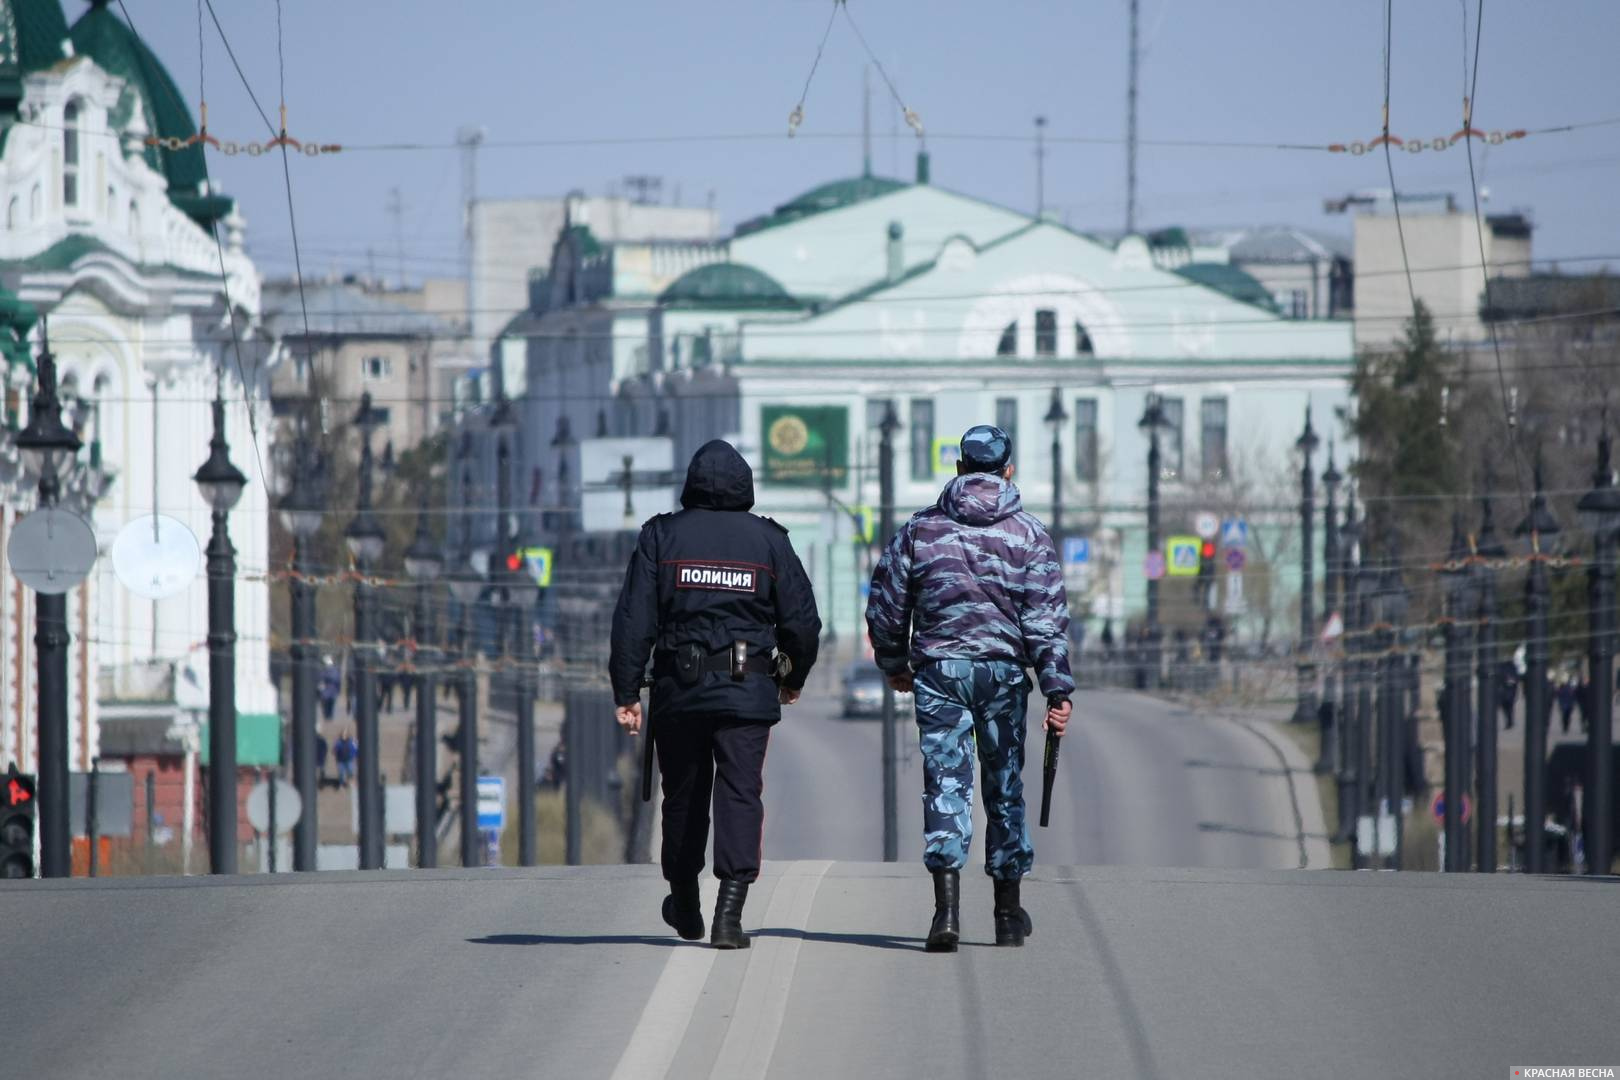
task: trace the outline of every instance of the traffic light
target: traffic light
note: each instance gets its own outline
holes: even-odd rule
[[[19,774],[13,764],[0,782],[0,878],[31,878],[35,876],[34,847],[37,813],[36,783],[33,775]]]
[[[1206,539],[1201,542],[1199,550],[1199,565],[1196,585],[1197,593],[1200,603],[1206,610],[1212,606],[1213,590],[1215,579],[1215,562],[1216,546],[1213,541]]]

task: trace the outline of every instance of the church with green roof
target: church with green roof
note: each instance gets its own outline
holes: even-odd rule
[[[101,554],[86,583],[70,591],[70,751],[73,769],[88,769],[91,758],[119,746],[157,744],[200,728],[197,687],[206,705],[207,656],[192,647],[207,637],[206,589],[200,577],[186,590],[158,602],[139,596],[118,578],[110,550],[123,528],[159,510],[206,540],[210,513],[189,473],[207,457],[215,383],[223,378],[229,436],[249,483],[230,525],[242,565],[267,565],[269,536],[265,483],[247,438],[250,414],[268,426],[267,367],[273,350],[259,326],[260,275],[244,249],[244,223],[233,200],[212,186],[193,108],[161,61],[107,0],[0,0],[0,358],[4,365],[4,422],[12,432],[26,422],[35,361],[47,324],[69,420],[86,444],[63,503],[91,523]],[[29,772],[37,750],[31,673],[34,667],[31,598],[6,569],[0,588],[0,757]],[[276,721],[277,703],[268,676],[269,597],[266,583],[241,577],[237,584],[237,702],[244,729]],[[4,487],[2,531],[32,508],[33,490],[20,476],[10,476]]]

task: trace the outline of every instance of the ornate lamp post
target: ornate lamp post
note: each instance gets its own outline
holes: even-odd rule
[[[1315,670],[1310,658],[1315,636],[1313,559],[1314,495],[1314,479],[1311,457],[1320,444],[1312,426],[1310,405],[1306,405],[1304,430],[1294,446],[1302,453],[1300,518],[1301,526],[1301,571],[1299,651],[1297,670],[1298,699],[1294,719],[1296,723],[1308,723],[1316,714]],[[1322,744],[1326,742],[1328,732],[1324,729],[1320,731]]]
[[[1051,429],[1052,518],[1050,532],[1061,561],[1063,557],[1063,528],[1062,524],[1063,510],[1061,433],[1070,416],[1064,409],[1059,388],[1054,386],[1049,407],[1044,419]]]
[[[894,693],[885,680],[882,691],[882,721],[881,744],[883,817],[883,856],[885,863],[898,860],[898,747],[897,722]],[[891,398],[887,403],[879,428],[879,539],[885,550],[895,532],[894,436],[901,427]]]
[[[472,610],[486,586],[487,552],[470,547],[464,554],[457,569],[447,579],[448,587],[461,610],[460,643],[461,673],[457,689],[459,709],[459,741],[460,843],[463,868],[482,865],[477,826],[478,728],[476,653],[472,624]]]
[[[1339,592],[1342,581],[1336,501],[1338,486],[1344,480],[1334,464],[1334,447],[1330,441],[1327,467],[1321,478],[1325,489],[1323,558],[1323,612],[1329,617],[1339,609]],[[1320,745],[1316,771],[1322,773],[1337,771],[1342,774],[1344,751],[1342,700],[1334,670],[1330,664],[1324,684],[1325,706],[1320,712]],[[1342,628],[1343,615],[1340,611]]]
[[[1444,731],[1444,826],[1445,852],[1444,869],[1448,872],[1465,872],[1469,865],[1468,838],[1462,804],[1468,787],[1469,761],[1468,717],[1470,713],[1468,698],[1468,629],[1473,606],[1471,594],[1473,579],[1469,566],[1469,550],[1463,533],[1460,513],[1454,515],[1450,551],[1441,571],[1445,605],[1444,636],[1445,640]]]
[[[1588,651],[1590,692],[1586,783],[1582,815],[1584,824],[1586,860],[1589,874],[1608,875],[1613,857],[1611,830],[1612,732],[1616,636],[1615,583],[1617,546],[1620,542],[1620,489],[1616,488],[1611,463],[1611,442],[1606,427],[1600,439],[1592,489],[1580,498],[1578,508],[1583,525],[1593,537],[1593,561],[1589,571],[1589,634]]]
[[[437,704],[432,666],[438,658],[432,601],[433,588],[444,567],[443,551],[433,536],[429,521],[429,487],[425,483],[420,498],[416,532],[404,555],[405,572],[416,584],[416,600],[412,636],[414,640],[413,665],[416,669],[416,747],[415,770],[418,866],[431,869],[437,865],[437,816],[435,803],[437,735]]]
[[[318,842],[318,770],[316,759],[317,664],[318,658],[315,586],[309,580],[315,571],[310,542],[324,522],[324,502],[316,476],[307,423],[300,425],[300,436],[293,454],[291,483],[278,508],[282,522],[293,538],[290,596],[292,681],[292,758],[294,781],[303,807],[294,831],[294,866],[297,871],[315,871]]]
[[[536,865],[536,846],[534,800],[535,784],[534,682],[532,672],[533,612],[541,594],[538,584],[529,572],[521,555],[514,551],[507,554],[496,595],[497,602],[508,617],[507,655],[514,661],[514,709],[517,728],[518,778],[517,814],[519,827],[519,864],[526,867]]]
[[[1337,719],[1339,757],[1337,774],[1339,826],[1334,842],[1355,842],[1360,807],[1362,713],[1358,710],[1359,680],[1357,653],[1362,649],[1360,610],[1360,572],[1356,559],[1362,525],[1357,519],[1354,489],[1347,496],[1343,524],[1336,530],[1339,555],[1339,577],[1341,581],[1344,655],[1340,694],[1341,710]]]
[[[39,829],[42,877],[65,877],[71,874],[69,803],[68,720],[68,646],[71,639],[67,629],[66,594],[39,593],[36,597],[37,697]],[[41,345],[28,425],[15,437],[26,476],[37,477],[39,507],[55,506],[60,496],[62,481],[71,470],[82,442],[62,421],[54,357],[49,348],[47,329],[41,320]]]
[[[212,532],[207,550],[209,678],[209,736],[210,770],[208,798],[210,862],[212,874],[237,873],[237,775],[234,606],[235,550],[228,536],[228,514],[239,501],[247,480],[231,462],[225,434],[224,402],[218,391],[212,405],[213,431],[209,456],[193,477],[211,510]]]
[[[1147,548],[1150,553],[1160,549],[1160,500],[1159,489],[1161,466],[1160,430],[1167,426],[1159,396],[1151,393],[1147,398],[1142,417],[1138,421],[1139,430],[1147,434],[1149,441],[1148,468]],[[1150,578],[1146,583],[1146,639],[1147,689],[1158,688],[1161,673],[1159,613],[1159,581]]]
[[[1387,542],[1386,557],[1378,598],[1380,607],[1380,629],[1376,645],[1381,647],[1379,700],[1381,717],[1379,740],[1380,765],[1379,776],[1381,816],[1389,822],[1387,835],[1383,820],[1379,826],[1381,850],[1386,834],[1392,841],[1386,854],[1388,868],[1399,869],[1403,837],[1404,759],[1405,735],[1404,731],[1405,685],[1404,657],[1401,651],[1401,631],[1407,615],[1409,597],[1401,578],[1399,545],[1392,534]]]
[[[362,442],[359,474],[357,512],[344,533],[357,570],[354,598],[354,640],[352,648],[356,712],[359,731],[359,841],[360,869],[382,869],[384,853],[378,720],[374,665],[376,657],[375,587],[366,579],[383,552],[387,538],[372,509],[372,470],[371,434],[378,422],[369,393],[363,395],[354,423],[360,429]]]
[[[1482,512],[1480,528],[1474,540],[1471,572],[1475,580],[1478,626],[1476,636],[1477,732],[1475,789],[1476,837],[1475,868],[1481,872],[1495,872],[1497,859],[1497,760],[1498,658],[1496,621],[1499,616],[1495,566],[1508,555],[1496,533],[1491,510],[1491,477],[1487,470],[1481,504]]]
[[[1546,722],[1548,711],[1548,665],[1550,657],[1548,635],[1549,584],[1546,564],[1561,528],[1547,507],[1543,488],[1541,463],[1538,455],[1534,476],[1534,490],[1528,514],[1514,530],[1524,543],[1530,565],[1525,588],[1526,606],[1526,667],[1524,743],[1525,866],[1528,873],[1542,873],[1544,866],[1545,785],[1546,779]]]

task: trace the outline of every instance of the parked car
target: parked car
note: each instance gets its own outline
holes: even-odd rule
[[[843,703],[843,716],[847,718],[876,717],[881,715],[885,680],[881,671],[873,665],[866,662],[848,667],[844,676]],[[898,707],[909,707],[911,697],[910,693],[896,692],[895,699]]]

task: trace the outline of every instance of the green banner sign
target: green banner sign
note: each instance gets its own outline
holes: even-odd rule
[[[761,407],[761,427],[764,450],[764,480],[768,483],[819,486],[826,484],[841,486],[846,481],[848,466],[848,408],[841,406],[786,406],[766,405]]]

